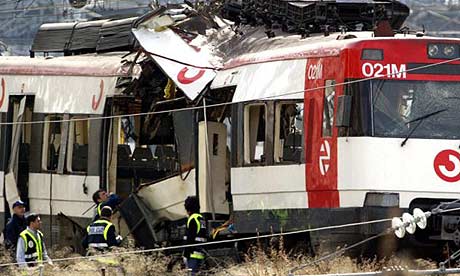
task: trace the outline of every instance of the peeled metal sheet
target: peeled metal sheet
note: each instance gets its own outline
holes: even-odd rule
[[[155,61],[168,76],[184,93],[188,98],[192,100],[196,99],[209,82],[213,80],[216,74],[214,69],[209,61],[211,56],[200,52],[190,46],[172,30],[167,28],[161,31],[156,31],[152,29],[140,28],[132,30],[136,38],[141,45],[151,56]]]
[[[238,76],[237,80],[232,83],[237,85],[232,102],[254,100],[261,100],[265,99],[269,100],[284,99],[304,99],[306,65],[307,59],[300,59],[298,60],[285,60],[246,65],[238,68],[241,72]]]

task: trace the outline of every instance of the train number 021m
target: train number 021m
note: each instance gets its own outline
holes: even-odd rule
[[[388,64],[384,65],[380,63],[364,63],[362,66],[362,74],[366,77],[377,77],[400,78],[406,78],[407,76],[406,72],[407,68],[405,64],[398,65],[396,64]]]

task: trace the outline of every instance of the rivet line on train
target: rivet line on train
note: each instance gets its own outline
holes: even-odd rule
[[[122,118],[144,116],[167,113],[203,109],[250,102],[263,100],[267,100],[283,96],[295,95],[298,94],[322,89],[332,87],[342,86],[359,83],[380,78],[380,76],[374,76],[365,78],[327,85],[306,89],[284,93],[277,94],[272,96],[267,96],[255,99],[220,103],[203,106],[196,106],[181,108],[158,111],[147,112],[128,114],[96,117],[78,118],[55,120],[41,120],[33,121],[11,122],[0,122],[0,126],[5,125],[28,125],[33,124],[56,123],[69,122],[102,120],[107,119]],[[418,67],[388,73],[386,76],[395,76],[400,74],[438,66],[441,65],[460,60],[460,57],[451,59],[435,63],[423,65]]]

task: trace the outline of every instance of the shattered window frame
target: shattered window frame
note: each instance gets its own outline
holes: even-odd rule
[[[322,124],[322,137],[332,137],[333,131],[333,125],[335,109],[335,104],[336,86],[335,88],[336,80],[325,80],[325,87],[323,97],[323,101]]]
[[[244,110],[244,164],[247,165],[251,164],[254,165],[261,165],[265,164],[266,144],[266,137],[268,109],[267,105],[264,103],[256,103],[252,104],[245,105]],[[258,121],[257,127],[250,127],[252,115],[251,114],[251,108],[259,108],[256,116],[258,116],[257,123]],[[258,130],[263,130],[263,139],[261,142],[257,138],[261,135]],[[253,147],[252,148],[249,141],[255,139]],[[260,120],[263,119],[264,126],[262,128],[260,125]],[[254,130],[258,131],[255,136],[252,135]],[[262,152],[259,154],[258,150],[262,149]],[[258,154],[259,159],[255,158]],[[256,123],[254,120],[252,124]],[[259,144],[264,143],[261,145]]]
[[[283,164],[302,163],[302,158],[304,141],[304,122],[303,124],[304,100],[287,100],[285,101],[280,101],[275,103],[275,124],[274,131],[275,129],[274,140],[274,164]],[[286,136],[281,137],[286,132],[282,133],[281,130],[282,126],[281,113],[283,111],[283,107],[288,105],[295,106],[295,112],[294,116],[291,116],[289,121],[290,125],[288,126],[289,130],[288,136],[292,134],[296,137],[300,135],[298,140],[294,138],[294,145],[286,146]],[[290,148],[292,152],[292,160],[287,160],[283,159],[286,152],[287,154],[286,148]],[[295,154],[300,154],[296,158]],[[297,124],[297,121],[300,121],[300,124]]]
[[[42,167],[41,165],[43,171],[57,171],[58,169],[60,149],[63,123],[61,122],[47,122],[50,121],[60,121],[64,118],[63,114],[52,114],[45,116],[45,120],[43,132],[42,160]],[[55,146],[55,151],[54,153],[55,157],[55,161],[52,163],[50,163],[50,146],[51,138],[53,142],[52,144]],[[53,134],[51,132],[58,129],[55,125],[59,125],[59,133],[54,133],[54,137],[52,138],[51,137]],[[57,134],[59,134],[58,141],[55,140]],[[57,144],[57,150],[56,148]]]
[[[75,174],[87,173],[88,169],[88,161],[90,138],[90,134],[89,136],[91,124],[90,120],[81,120],[84,119],[88,119],[88,116],[74,116],[70,119],[74,119],[69,122],[69,131],[67,149],[66,161],[67,169],[69,173],[77,173]],[[75,152],[74,150],[77,143],[80,146],[86,146],[86,163],[83,167],[84,169],[75,168],[74,160],[75,156]],[[79,124],[84,124],[79,131],[86,129],[86,133],[77,134],[77,129]],[[80,141],[87,142],[80,145],[79,142]],[[87,137],[76,137],[80,135],[84,135]]]

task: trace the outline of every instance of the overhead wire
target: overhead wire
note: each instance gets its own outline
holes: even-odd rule
[[[382,219],[360,222],[320,227],[293,231],[276,233],[239,238],[224,240],[201,243],[198,245],[205,247],[211,245],[216,245],[228,243],[233,243],[243,241],[247,241],[268,238],[292,235],[296,234],[338,229],[357,226],[389,222],[393,219],[391,217]],[[91,259],[107,257],[112,257],[126,255],[161,252],[181,249],[198,246],[195,244],[186,244],[188,245],[183,245],[164,247],[149,249],[144,249],[120,252],[111,252],[93,256],[79,256],[53,259],[53,263],[65,262],[67,261]],[[363,240],[347,247],[345,251],[348,250],[373,239],[378,238],[377,236],[383,235],[383,232],[381,233]],[[18,265],[18,262],[12,262],[0,264],[0,267],[6,267]],[[459,208],[450,209],[444,210],[445,213],[455,211]],[[32,262],[26,262],[29,264],[37,264],[42,262],[36,261]],[[389,230],[387,228],[384,232]],[[326,259],[325,256],[321,258]],[[332,256],[334,254],[328,254]]]
[[[158,111],[144,112],[125,114],[93,117],[52,120],[39,120],[33,121],[11,122],[0,122],[0,125],[9,125],[22,124],[26,125],[31,124],[58,123],[69,122],[86,121],[110,119],[118,118],[133,117],[152,115],[194,110],[204,109],[204,106],[190,106],[192,107],[176,108]],[[254,102],[280,98],[299,94],[331,87],[343,86],[382,78],[379,76],[374,76],[365,78],[346,81],[329,85],[325,85],[301,90],[271,95],[253,99],[211,104],[206,106],[206,108],[211,108],[237,104]],[[385,75],[388,77],[398,75],[402,73],[406,73],[437,66],[457,61],[460,61],[460,57],[451,59],[435,63],[427,64],[412,68],[388,74]]]
[[[381,219],[369,221],[344,224],[340,225],[328,226],[285,232],[262,235],[225,240],[200,243],[200,246],[205,246],[239,242],[260,239],[284,236],[312,232],[316,232],[320,231],[338,229],[357,226],[381,223],[385,222],[389,222],[393,219],[385,218],[387,219]],[[181,249],[192,247],[196,246],[196,244],[190,244],[186,245],[183,245],[164,247],[149,249],[135,250],[131,251],[119,252],[112,252],[100,255],[94,256],[80,256],[65,258],[53,259],[54,263],[66,261],[88,259],[98,257],[112,257],[122,255],[136,254],[147,253],[160,252]],[[5,267],[19,264],[16,262],[12,262],[10,263],[0,264],[0,267]],[[40,262],[30,262],[31,264]]]
[[[397,227],[390,227],[386,229],[380,233],[355,243],[349,246],[345,246],[344,248],[339,249],[336,251],[321,257],[306,264],[297,266],[289,270],[288,276],[294,276],[294,272],[298,271],[307,267],[332,258],[337,257],[349,250],[365,243],[391,233],[393,231],[398,230],[399,226]],[[460,208],[455,208],[439,210],[440,206],[448,205],[448,206],[459,201],[459,199],[453,201],[439,204],[439,205],[427,212],[425,212],[425,219],[433,214],[447,213],[450,212],[459,211]],[[443,262],[439,264],[442,270],[444,268],[446,263],[460,256],[460,250],[458,250]],[[405,222],[402,227],[407,227],[411,222]]]

